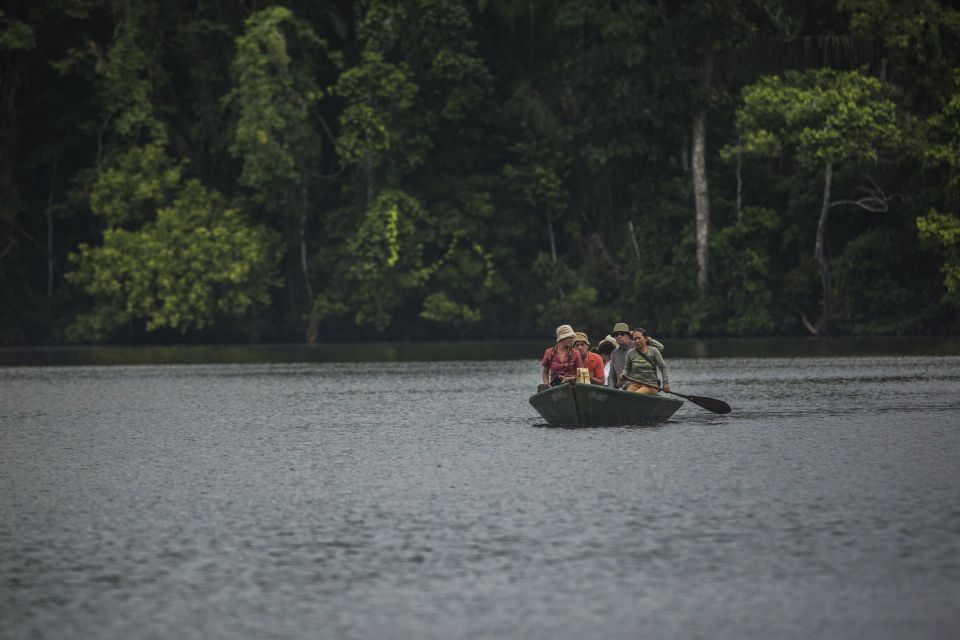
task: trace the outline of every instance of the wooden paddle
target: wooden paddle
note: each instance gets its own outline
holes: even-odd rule
[[[717,399],[706,397],[688,395],[671,391],[667,391],[658,386],[642,382],[627,376],[622,376],[622,378],[631,382],[684,398],[695,404],[712,412],[719,414],[726,414],[732,411],[731,407],[725,402]]]

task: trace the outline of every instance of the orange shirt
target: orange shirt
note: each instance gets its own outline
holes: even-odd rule
[[[586,366],[592,379],[594,378],[605,381],[604,365],[602,358],[599,354],[592,352],[588,352],[586,358]],[[604,381],[600,384],[605,384]]]

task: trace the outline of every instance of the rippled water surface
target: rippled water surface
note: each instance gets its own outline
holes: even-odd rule
[[[669,423],[654,428],[548,429],[526,401],[538,378],[536,361],[251,364],[0,368],[0,638],[543,638],[757,638],[960,638],[960,356],[777,359],[674,359],[669,363],[675,390],[728,400],[735,412],[718,417],[687,402]]]

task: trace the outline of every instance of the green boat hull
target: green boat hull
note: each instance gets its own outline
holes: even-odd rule
[[[554,425],[577,426],[648,425],[666,421],[683,405],[682,401],[661,395],[653,396],[595,385],[567,383],[538,393],[529,398],[529,402],[547,422]]]

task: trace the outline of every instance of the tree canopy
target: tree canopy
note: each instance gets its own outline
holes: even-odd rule
[[[701,0],[582,3],[574,0],[295,0],[247,4],[221,0],[54,0],[6,3],[0,16],[0,345],[76,341],[436,339],[549,336],[559,323],[602,336],[617,320],[643,326],[663,336],[945,333],[960,330],[960,10],[937,0],[819,0],[805,3]]]

